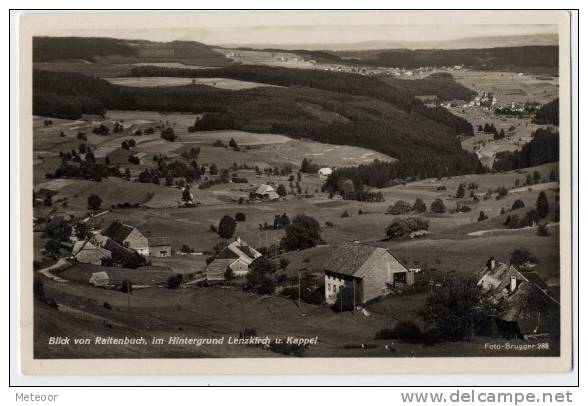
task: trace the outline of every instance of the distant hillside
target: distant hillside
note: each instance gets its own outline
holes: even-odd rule
[[[485,48],[481,49],[422,49],[416,50],[402,49],[355,51],[338,52],[337,55],[348,58],[357,58],[353,61],[360,64],[404,68],[411,69],[426,66],[438,67],[445,66],[463,65],[467,67],[487,70],[496,69],[514,70],[523,68],[530,69],[530,68],[556,72],[558,68],[558,46],[525,46],[520,47]]]
[[[123,40],[108,38],[80,37],[33,37],[33,62],[49,62],[71,60],[85,60],[93,62],[100,56],[108,56],[115,55],[131,57],[138,55],[138,49],[129,45]]]
[[[408,79],[400,79],[388,76],[382,76],[380,79],[396,88],[414,96],[435,95],[440,101],[459,100],[470,101],[476,94],[476,92],[457,82],[450,73],[441,72],[432,74],[422,79],[406,80]]]
[[[548,163],[559,161],[559,132],[555,131],[550,128],[538,128],[533,135],[533,139],[519,150],[498,152],[494,162],[493,169],[500,171],[505,171],[536,166]]]
[[[40,71],[34,71],[33,84],[33,114],[55,116],[61,113],[95,112],[101,108],[109,109],[206,113],[205,118],[197,122],[198,130],[239,130],[262,133],[276,133],[328,143],[370,148],[410,163],[421,175],[470,173],[480,170],[481,165],[476,156],[463,150],[450,120],[455,117],[444,109],[429,110],[417,104],[410,111],[406,111],[391,103],[364,95],[354,95],[301,86],[283,87],[261,87],[238,91],[224,90],[207,86],[195,85],[161,88],[144,88],[117,86],[103,80],[72,73]],[[74,103],[71,109],[65,109],[67,101]],[[387,86],[374,79],[382,88]],[[54,97],[60,104],[51,103]],[[448,125],[440,123],[447,120]]]
[[[185,69],[165,68],[148,66],[136,67],[131,70],[131,76],[149,76],[153,77],[162,76],[193,77],[222,77],[247,81],[264,83],[281,86],[299,86],[359,96],[364,96],[383,101],[409,113],[414,112],[426,117],[431,120],[454,129],[455,134],[473,135],[473,129],[470,123],[464,119],[456,116],[443,108],[426,108],[422,102],[413,96],[421,94],[437,94],[444,85],[447,95],[447,83],[453,79],[446,76],[438,76],[431,79],[412,83],[414,81],[392,81],[384,83],[377,78],[350,73],[296,69],[255,65],[237,65],[218,69]],[[461,92],[452,92],[468,99],[471,97],[471,91],[456,83],[453,87]]]
[[[180,62],[198,64],[205,66],[225,66],[231,64],[230,60],[220,53],[214,51],[210,46],[195,41],[175,41],[167,43],[135,40],[125,40],[109,38],[87,37],[33,37],[33,62],[42,62],[83,61],[108,63],[135,62]]]

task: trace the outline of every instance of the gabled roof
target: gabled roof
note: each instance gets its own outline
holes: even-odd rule
[[[83,253],[87,253],[91,252],[95,253],[99,257],[110,257],[110,252],[102,247],[95,245],[89,240],[84,240],[82,241],[76,241],[72,249],[72,256],[76,257]]]
[[[259,195],[262,195],[267,194],[271,192],[275,192],[274,188],[271,186],[266,184],[262,184],[257,188],[255,193]]]
[[[481,269],[481,277],[478,282],[478,285],[486,289],[492,289],[496,298],[504,301],[505,308],[500,318],[507,321],[516,321],[527,319],[530,312],[536,312],[538,307],[560,307],[559,303],[542,289],[541,285],[547,286],[535,272],[531,272],[531,278],[538,282],[529,280],[524,273],[519,272],[514,266],[501,263],[496,263],[494,269],[490,269],[485,266]],[[514,290],[511,290],[511,278],[516,278],[516,286]]]
[[[109,278],[108,274],[106,272],[102,271],[100,272],[96,272],[91,274],[91,276],[90,280],[108,280]]]
[[[219,253],[215,259],[238,259],[239,257],[239,255],[231,250],[229,247],[227,247],[224,249]]]
[[[161,246],[169,246],[171,245],[170,240],[168,237],[152,237],[148,239],[148,243],[150,247]]]
[[[120,256],[120,257],[131,258],[135,256],[136,252],[132,250],[121,245],[112,239],[108,238],[102,245],[103,248],[111,252]]]
[[[108,228],[102,233],[117,242],[122,243],[135,228],[133,226],[127,225],[123,223],[118,221],[114,221],[114,222],[110,224]]]
[[[357,243],[343,243],[338,247],[324,263],[324,269],[329,272],[362,278],[371,270],[378,260],[385,256],[389,256],[395,259],[393,255],[386,249]]]

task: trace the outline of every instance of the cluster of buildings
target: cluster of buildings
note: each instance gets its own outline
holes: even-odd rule
[[[162,257],[171,256],[172,252],[171,242],[168,237],[147,237],[136,227],[118,221],[114,221],[104,230],[93,230],[90,237],[83,240],[78,240],[74,241],[72,249],[72,256],[77,262],[91,264],[100,265],[106,260],[118,257],[132,256],[136,253],[143,256]]]

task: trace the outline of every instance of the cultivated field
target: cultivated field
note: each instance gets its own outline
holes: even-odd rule
[[[451,72],[456,81],[473,90],[480,94],[483,92],[491,92],[497,97],[499,104],[509,104],[513,102],[519,103],[530,102],[546,103],[558,97],[559,93],[558,79],[557,77],[509,72],[462,70]]]
[[[266,86],[273,86],[267,84],[243,81],[225,78],[193,78],[171,77],[119,77],[106,79],[111,83],[117,85],[136,87],[159,87],[182,86],[193,84],[205,85],[222,89],[235,90],[240,90]]]

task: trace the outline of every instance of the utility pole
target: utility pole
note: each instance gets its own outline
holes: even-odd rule
[[[128,311],[130,311],[130,305],[131,307],[130,298],[130,294],[131,286],[130,282],[127,282],[127,299]]]
[[[340,290],[341,294],[341,301],[340,310],[342,314],[343,311],[343,295],[344,285],[342,285]]]
[[[300,310],[301,308],[301,273],[299,269],[298,274],[298,304]]]
[[[356,308],[355,295],[355,278],[352,279],[353,289],[353,307],[352,312],[354,313]]]

